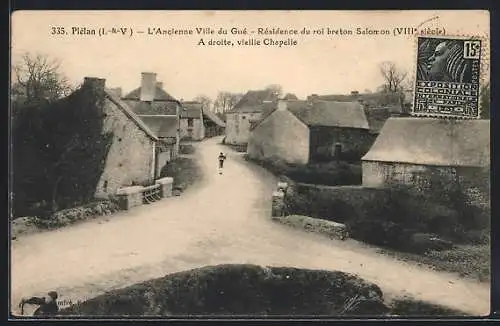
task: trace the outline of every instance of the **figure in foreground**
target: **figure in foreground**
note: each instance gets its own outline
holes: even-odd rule
[[[49,291],[46,297],[32,297],[28,299],[22,299],[19,305],[21,309],[21,314],[24,314],[24,305],[27,304],[37,305],[40,307],[33,312],[33,316],[53,316],[57,314],[59,310],[57,303],[58,294],[54,291]]]

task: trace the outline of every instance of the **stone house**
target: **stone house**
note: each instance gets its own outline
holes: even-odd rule
[[[369,125],[362,106],[355,102],[307,101],[293,101],[279,100],[276,105],[275,109],[268,113],[258,122],[253,125],[251,135],[248,143],[247,152],[250,157],[258,159],[276,158],[288,163],[301,164],[338,159],[343,160],[359,160],[368,150],[373,142],[374,138],[369,132]]]
[[[205,138],[205,127],[203,115],[203,106],[201,103],[193,101],[182,102],[182,109],[180,115],[180,135],[181,139],[192,140],[198,141]]]
[[[141,75],[141,85],[121,98],[132,110],[136,115],[147,116],[155,115],[179,117],[182,107],[181,102],[176,99],[164,90],[162,82],[157,81],[157,74],[150,72],[143,72]],[[179,142],[178,140],[173,149],[172,157],[177,157],[179,152]],[[115,88],[114,91],[116,95],[121,94],[121,88]],[[177,117],[178,126],[176,131],[180,132],[180,121]],[[169,118],[169,122],[174,118]],[[180,135],[178,138],[180,141]]]
[[[321,95],[313,94],[308,96],[308,100],[316,99],[317,100],[344,102],[351,102],[356,101],[360,103],[364,106],[366,115],[376,117],[374,130],[380,130],[381,126],[390,116],[409,116],[413,99],[411,91],[405,90],[400,93],[381,92],[365,93],[360,93],[356,91],[352,91],[351,94],[325,95]]]
[[[362,159],[362,173],[363,185],[371,187],[383,187],[397,185],[403,185],[410,186],[417,191],[444,196],[452,190],[459,190],[465,197],[468,202],[478,206],[489,206],[490,194],[490,120],[455,120],[428,118],[398,118],[392,117],[384,125],[379,136],[369,151]]]
[[[270,90],[250,90],[240,100],[230,111],[226,112],[226,134],[225,143],[233,145],[247,145],[250,134],[251,124],[260,120],[264,114],[275,107],[273,92]]]
[[[95,192],[95,198],[107,198],[116,194],[117,189],[134,184],[152,183],[157,178],[158,164],[157,156],[159,148],[160,140],[140,118],[133,112],[131,108],[112,91],[105,88],[105,79],[86,77],[82,87],[92,87],[99,98],[95,102],[101,103],[99,108],[102,112],[102,133],[112,135],[111,144],[104,161]]]

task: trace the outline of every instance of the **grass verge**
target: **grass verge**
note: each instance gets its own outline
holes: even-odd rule
[[[161,172],[161,177],[172,177],[174,180],[174,190],[181,191],[185,191],[189,187],[201,180],[202,176],[201,169],[194,158],[178,157],[178,158],[170,162],[165,166]]]
[[[73,224],[79,222],[96,218],[101,216],[110,215],[120,210],[119,204],[115,201],[105,200],[93,202],[80,206],[59,211],[46,218],[34,217],[23,217],[15,219],[11,222],[11,237],[14,239],[20,235],[34,233],[44,230],[50,230]]]
[[[476,244],[472,245],[458,245],[450,250],[438,251],[429,251],[422,254],[406,253],[384,248],[378,251],[404,261],[409,261],[428,266],[436,270],[457,273],[462,277],[474,279],[483,282],[491,282],[491,250],[489,244]]]

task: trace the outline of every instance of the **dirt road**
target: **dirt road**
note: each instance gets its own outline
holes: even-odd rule
[[[476,315],[489,315],[490,294],[489,285],[461,279],[455,275],[439,272],[395,260],[353,240],[343,241],[328,240],[322,236],[288,228],[270,220],[270,196],[276,183],[274,177],[262,169],[247,162],[239,154],[219,145],[220,137],[198,143],[197,155],[205,176],[203,181],[182,195],[115,215],[48,232],[25,236],[12,242],[11,261],[12,304],[16,306],[21,297],[42,294],[49,290],[57,290],[61,295],[60,300],[74,302],[95,296],[109,290],[181,270],[223,263],[240,263],[338,270],[356,274],[379,285],[387,296],[410,295],[416,298],[433,302]],[[223,176],[217,173],[217,155],[222,150],[228,154]]]

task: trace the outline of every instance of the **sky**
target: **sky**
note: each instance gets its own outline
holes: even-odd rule
[[[140,86],[141,72],[156,72],[158,81],[162,81],[165,90],[177,99],[190,100],[201,93],[215,99],[218,91],[243,92],[253,89],[261,89],[270,84],[281,84],[285,93],[295,93],[300,99],[312,94],[344,94],[353,91],[374,90],[383,83],[379,68],[380,62],[391,61],[409,73],[409,80],[413,79],[416,57],[416,35],[395,35],[395,31],[413,28],[444,32],[447,36],[466,35],[480,36],[489,41],[490,20],[488,11],[463,11],[93,11],[18,11],[11,16],[12,30],[12,62],[16,63],[24,52],[43,54],[61,60],[61,71],[75,84],[81,83],[86,76],[105,78],[107,87],[122,87],[124,94]],[[237,41],[242,39],[263,41],[269,39],[285,41],[289,39],[296,41],[297,45],[280,47],[271,45],[249,46],[238,45]],[[299,35],[258,35],[258,28],[296,29]],[[193,35],[149,35],[147,30],[193,30]],[[109,30],[127,28],[125,36],[119,34],[99,36],[99,29]],[[208,46],[208,39],[233,41],[234,46]],[[358,30],[388,30],[388,35],[355,34]],[[198,35],[195,28],[210,28],[216,31],[211,35]],[[326,34],[328,30],[353,30],[351,35]],[[96,35],[78,35],[71,32],[84,29],[96,31]],[[237,28],[239,33],[246,28],[248,35],[231,34],[231,28]],[[489,75],[489,53],[485,58],[485,75]],[[304,28],[311,32],[306,35],[300,34]],[[217,34],[222,27],[228,34]],[[206,45],[198,44],[202,37]],[[61,34],[62,27],[67,34]]]

